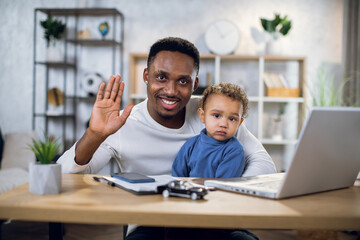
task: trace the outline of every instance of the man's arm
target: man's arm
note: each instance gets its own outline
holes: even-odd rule
[[[105,89],[105,83],[102,83],[99,88],[95,102],[92,110],[89,127],[81,138],[72,149],[75,153],[68,153],[65,155],[75,155],[69,159],[70,156],[60,158],[60,163],[65,164],[69,161],[75,161],[75,165],[87,165],[100,145],[106,138],[120,129],[125,123],[132,109],[132,105],[127,106],[120,116],[120,109],[121,99],[124,88],[124,83],[120,81],[121,79],[120,75],[115,76],[117,77],[111,76]]]
[[[257,138],[248,130],[244,124],[242,124],[239,129],[237,136],[239,140],[242,144],[244,148],[245,154],[246,163],[245,170],[242,176],[254,176],[264,174],[276,173],[276,169],[273,161],[263,146]]]
[[[75,144],[62,155],[57,161],[57,163],[62,164],[62,173],[81,173],[85,174],[90,173],[96,173],[102,169],[109,161],[114,155],[114,151],[112,147],[106,141],[100,145],[100,147],[96,150],[91,159],[89,163],[84,165],[78,165],[75,161],[75,150],[77,143]]]

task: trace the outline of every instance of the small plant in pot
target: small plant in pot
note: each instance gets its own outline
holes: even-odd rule
[[[289,32],[292,26],[292,21],[287,19],[287,16],[286,16],[282,18],[279,14],[275,14],[275,15],[274,19],[268,20],[270,19],[261,18],[261,24],[263,28],[268,34],[270,36],[268,41],[267,42],[267,53],[273,53],[274,49],[270,49],[274,47],[273,44],[279,39],[281,35],[286,36]]]
[[[60,192],[61,188],[61,165],[54,162],[54,160],[60,149],[61,145],[52,137],[45,137],[45,141],[32,139],[32,145],[29,145],[29,149],[34,153],[37,159],[37,163],[30,164],[29,171],[29,190],[31,193],[42,194],[56,194]]]
[[[44,38],[46,39],[47,43],[48,50],[47,55],[47,60],[50,61],[62,61],[63,57],[59,47],[57,45],[56,47],[56,42],[61,39],[62,35],[65,31],[66,27],[66,24],[62,23],[60,20],[54,19],[49,15],[47,19],[43,21],[40,21],[40,25],[44,28]]]
[[[50,44],[51,42],[54,46],[55,45],[57,40],[61,39],[62,35],[65,31],[66,27],[66,24],[63,23],[59,20],[53,19],[52,16],[49,15],[47,19],[43,21],[40,21],[41,26],[43,27],[45,31],[44,33],[44,37],[47,41],[47,46],[51,45]]]

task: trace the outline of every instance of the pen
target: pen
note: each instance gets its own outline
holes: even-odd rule
[[[115,183],[112,182],[107,180],[107,179],[100,177],[102,178],[94,176],[93,175],[93,179],[98,182],[102,182],[106,183],[111,186],[115,186]]]

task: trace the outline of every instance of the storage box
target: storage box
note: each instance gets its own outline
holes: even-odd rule
[[[300,95],[300,89],[298,88],[267,88],[267,96],[272,97],[299,97]]]

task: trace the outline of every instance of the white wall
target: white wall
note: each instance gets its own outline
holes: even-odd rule
[[[0,24],[1,28],[0,43],[0,54],[1,58],[0,71],[0,127],[4,133],[31,129],[32,116],[33,32],[34,8],[56,8],[93,7],[116,8],[125,15],[125,37],[124,68],[123,79],[127,82],[128,74],[128,55],[132,52],[147,52],[152,43],[160,38],[168,36],[177,36],[185,38],[195,43],[201,53],[208,53],[203,40],[204,32],[208,24],[218,19],[224,18],[232,21],[238,26],[241,33],[241,42],[235,54],[256,54],[263,51],[264,44],[257,44],[251,36],[251,27],[261,31],[259,17],[272,18],[274,13],[286,14],[293,23],[293,27],[289,35],[281,40],[283,52],[288,55],[307,56],[307,77],[311,82],[316,76],[316,71],[321,63],[330,63],[340,66],[342,62],[343,28],[343,0],[290,0],[286,1],[280,0],[249,0],[178,0],[107,0],[101,1],[97,0],[80,1],[66,0],[62,1],[50,0],[0,0]]]

